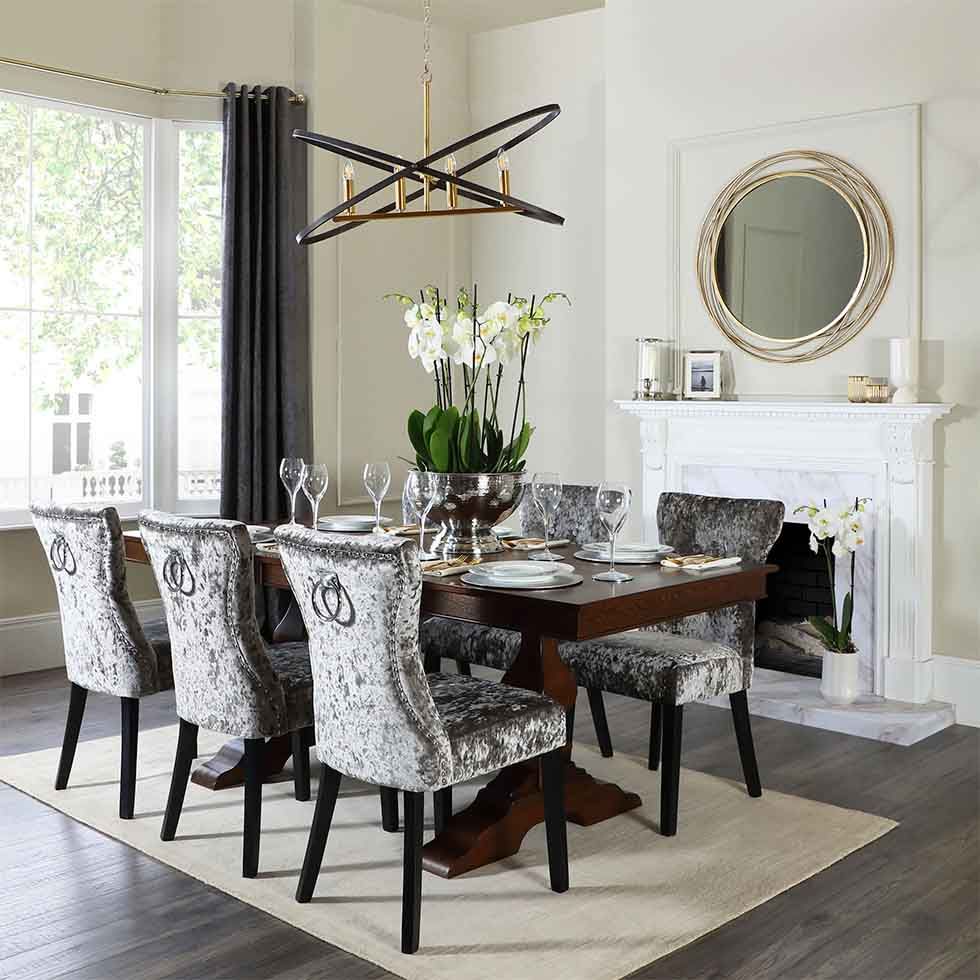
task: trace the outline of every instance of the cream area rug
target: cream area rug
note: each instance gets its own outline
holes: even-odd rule
[[[560,895],[549,890],[544,826],[533,828],[518,855],[453,880],[423,874],[421,949],[414,957],[400,954],[401,836],[382,832],[377,790],[344,780],[314,900],[303,906],[293,898],[316,800],[296,802],[288,778],[264,787],[259,878],[241,879],[242,790],[212,791],[189,784],[176,839],[166,844],[159,837],[177,736],[177,726],[141,732],[135,819],[118,819],[118,737],[79,743],[68,790],[53,791],[58,749],[0,759],[0,779],[80,821],[280,919],[411,980],[483,980],[490,975],[516,980],[557,976],[567,980],[615,980],[718,927],[815,874],[894,828],[894,821],[767,790],[759,800],[747,797],[743,785],[689,770],[682,772],[678,835],[667,839],[657,832],[659,783],[642,759],[620,755],[608,760],[577,744],[574,758],[592,772],[642,795],[644,807],[585,829],[569,823],[570,891]],[[200,751],[208,756],[222,744],[222,736],[200,732]],[[474,796],[477,784],[456,787],[454,804],[458,810]],[[425,813],[431,827],[431,795]]]

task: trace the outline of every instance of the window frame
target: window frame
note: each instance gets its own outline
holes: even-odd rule
[[[178,270],[179,174],[179,135],[181,130],[222,131],[221,121],[165,119],[0,89],[0,99],[36,108],[70,112],[137,125],[143,129],[143,213],[142,352],[142,495],[139,501],[104,501],[115,506],[123,520],[135,518],[141,510],[151,507],[189,515],[210,516],[218,513],[218,497],[178,499],[178,385],[177,362],[179,319]],[[0,510],[0,532],[33,527],[29,508]],[[34,411],[29,402],[26,468],[30,506],[34,456],[33,439]],[[28,351],[33,351],[33,295],[28,295],[26,308],[3,307],[28,316]],[[29,242],[33,243],[34,194],[32,173],[28,181],[28,220]],[[28,358],[28,398],[33,399],[33,353]]]

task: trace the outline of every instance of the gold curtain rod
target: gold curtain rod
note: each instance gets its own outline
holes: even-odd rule
[[[226,98],[226,93],[205,91],[172,89],[138,83],[35,63],[18,59],[0,57],[0,63],[42,72],[66,76],[111,85],[133,89],[156,95],[185,97]],[[291,95],[289,101],[294,104],[305,104],[305,97],[301,94]],[[249,99],[256,96],[252,93],[248,93]],[[236,92],[234,96],[238,97],[240,93]],[[260,98],[268,98],[264,94]]]

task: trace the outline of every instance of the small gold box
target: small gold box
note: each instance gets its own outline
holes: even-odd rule
[[[890,395],[890,389],[889,384],[881,379],[869,379],[866,385],[866,395],[865,400],[869,403],[888,403]]]
[[[850,375],[848,379],[847,394],[848,392],[848,401],[854,403],[861,403],[867,400],[866,388],[871,379],[865,375]]]

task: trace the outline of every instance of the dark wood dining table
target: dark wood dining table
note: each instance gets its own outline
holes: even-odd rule
[[[423,576],[422,616],[441,616],[513,630],[521,635],[520,653],[501,682],[546,693],[571,713],[577,694],[576,678],[558,655],[560,641],[586,640],[765,597],[767,577],[777,566],[749,563],[697,574],[650,565],[629,565],[632,581],[614,584],[594,581],[591,576],[602,566],[572,557],[563,557],[584,579],[579,585],[549,590],[490,589],[466,584],[458,577]],[[516,853],[527,831],[545,819],[539,767],[536,763],[522,763],[504,769],[480,790],[472,804],[451,817],[444,829],[423,848],[425,870],[450,878]],[[587,827],[642,805],[638,794],[597,778],[572,761],[571,734],[569,730],[565,789],[567,819]],[[241,742],[236,739],[194,772],[194,782],[216,789],[241,782]],[[256,552],[256,578],[261,585],[286,590],[290,587],[277,554]],[[301,638],[303,624],[293,603],[276,630],[276,641]],[[289,737],[282,737],[268,753],[267,776],[282,769],[289,757]],[[125,536],[126,559],[144,563],[149,560],[138,535]],[[506,561],[524,557],[517,552],[506,552],[483,560]]]

